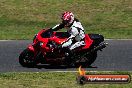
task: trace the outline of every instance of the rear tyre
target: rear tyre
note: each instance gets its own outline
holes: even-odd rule
[[[97,52],[92,52],[94,53],[87,54],[86,57],[87,59],[85,65],[89,66],[96,60],[97,56]]]
[[[92,63],[96,60],[97,56],[97,52],[94,52],[86,55],[85,56],[83,59],[86,61],[82,62],[80,62],[75,66],[80,66],[81,64],[82,67],[86,67],[91,66]]]
[[[36,64],[34,58],[34,54],[31,50],[27,49],[26,49],[20,54],[19,59],[19,63],[24,67],[32,67],[36,66]]]

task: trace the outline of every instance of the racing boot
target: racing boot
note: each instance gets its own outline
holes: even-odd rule
[[[75,52],[74,51],[69,49],[68,47],[66,50],[65,48],[65,61],[67,66],[73,67],[75,63],[75,59],[74,58]]]

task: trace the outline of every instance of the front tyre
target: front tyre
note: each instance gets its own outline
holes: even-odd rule
[[[19,59],[19,63],[24,67],[34,67],[36,64],[34,58],[34,54],[31,50],[27,49],[26,49],[20,54]]]

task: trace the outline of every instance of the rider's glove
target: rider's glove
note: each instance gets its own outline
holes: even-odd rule
[[[62,49],[62,45],[58,45],[57,49],[58,47],[58,49]]]
[[[51,28],[49,28],[48,31],[53,31],[53,29]]]

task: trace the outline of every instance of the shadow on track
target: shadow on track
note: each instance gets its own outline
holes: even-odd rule
[[[30,68],[34,68],[43,69],[41,68],[50,69],[64,69],[75,68],[79,68],[79,66],[71,66],[59,65],[53,65],[41,64],[42,65],[38,65],[33,67],[27,67]],[[84,68],[99,68],[95,66],[89,66],[85,67],[81,66]]]

